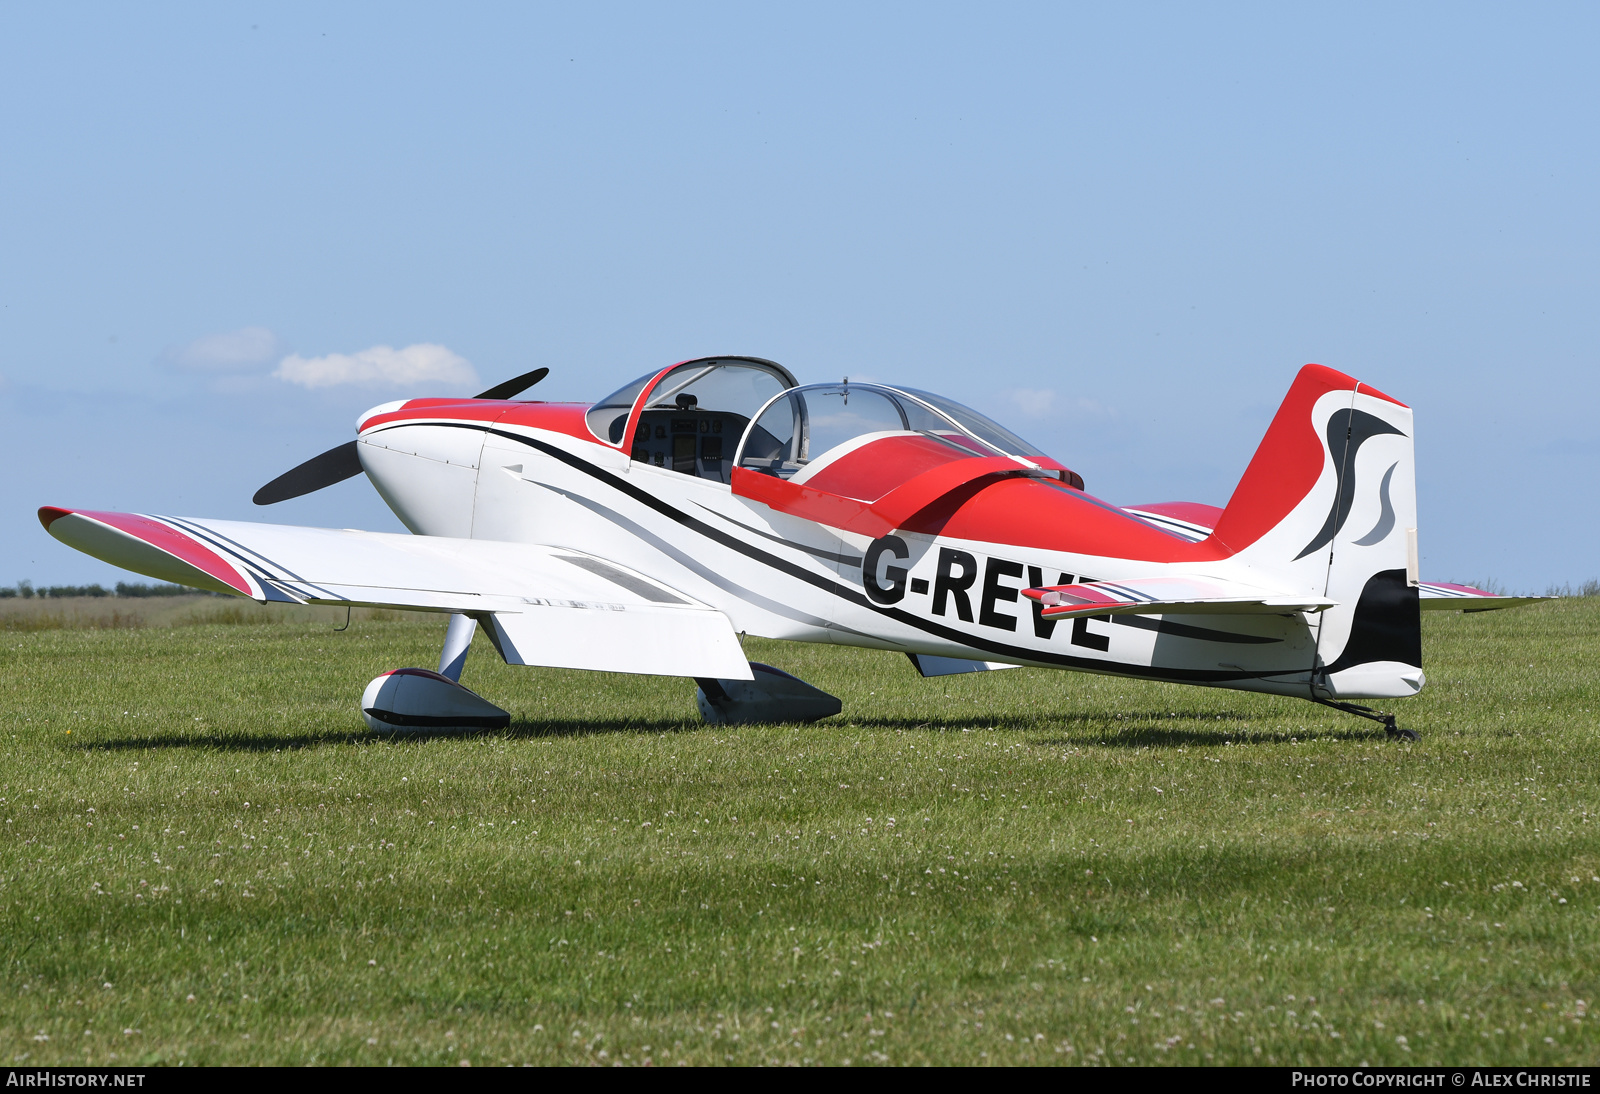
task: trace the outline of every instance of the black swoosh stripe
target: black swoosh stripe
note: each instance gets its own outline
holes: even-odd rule
[[[788,547],[831,561],[858,567],[863,564],[863,557],[817,548],[789,540],[736,521],[701,504],[701,508],[725,521],[753,534]]]
[[[246,568],[261,582],[279,585],[292,581],[306,589],[315,590],[326,595],[326,599],[343,601],[349,598],[336,595],[322,586],[309,581],[275,560],[230,538],[194,522],[174,517],[159,517],[232,557],[240,565]],[[271,572],[274,566],[279,573]]]
[[[281,587],[286,579],[276,576],[259,561],[263,556],[249,557],[238,544],[235,549],[224,544],[234,542],[226,537],[217,536],[209,530],[178,518],[158,516],[159,520],[165,521],[215,550],[235,566],[249,574],[266,591],[286,595]]]
[[[774,614],[825,630],[837,630],[870,638],[874,637],[836,623],[798,610],[748,589],[715,572],[678,547],[600,502],[564,488],[525,479],[530,484],[557,494],[586,508],[643,541],[710,583]]]
[[[305,578],[260,552],[214,530],[184,518],[163,516],[159,518],[202,538],[213,546],[220,547],[224,543],[229,545],[229,549],[247,565],[253,564],[257,566],[273,567],[291,579],[304,582]]]

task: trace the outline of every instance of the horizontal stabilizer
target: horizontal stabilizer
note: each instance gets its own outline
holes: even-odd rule
[[[1319,612],[1335,605],[1335,601],[1311,595],[1282,593],[1215,578],[1183,576],[1162,576],[1121,581],[1102,581],[1023,590],[1023,594],[1041,604],[1041,615],[1047,619],[1116,614],[1285,614],[1310,611]]]
[[[1507,596],[1460,584],[1422,582],[1419,586],[1419,605],[1422,610],[1440,610],[1485,611],[1516,607],[1560,598],[1548,596]]]

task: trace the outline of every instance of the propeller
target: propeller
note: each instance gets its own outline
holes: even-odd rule
[[[356,441],[352,440],[311,458],[263,486],[252,496],[254,504],[264,506],[305,495],[354,477],[363,472]],[[542,367],[496,385],[474,397],[478,399],[503,400],[518,394],[542,381],[549,374],[549,369]]]
[[[501,400],[509,399],[542,381],[549,374],[549,368],[541,367],[496,385],[474,397],[478,399]]]
[[[355,476],[363,471],[357,449],[357,441],[351,440],[308,460],[276,478],[258,490],[252,498],[255,505],[268,505],[311,493]]]

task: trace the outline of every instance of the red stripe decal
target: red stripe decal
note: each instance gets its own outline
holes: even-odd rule
[[[1365,383],[1359,384],[1359,394],[1370,396],[1384,400],[1405,408],[1410,409],[1408,405],[1380,391]]]
[[[362,425],[361,436],[381,427],[409,424],[425,425],[440,422],[494,423],[527,426],[564,434],[592,443],[601,444],[586,427],[585,415],[592,405],[587,403],[553,403],[500,400],[468,400],[420,399],[410,401],[400,409],[368,418]]]
[[[228,560],[195,539],[149,517],[134,514],[94,511],[68,510],[45,506],[39,510],[40,521],[48,529],[54,521],[64,516],[73,515],[93,520],[149,544],[202,571],[246,596],[255,596],[250,583]]]

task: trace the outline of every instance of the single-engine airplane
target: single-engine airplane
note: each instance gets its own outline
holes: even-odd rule
[[[515,400],[548,372],[542,368],[471,398],[423,398],[385,403],[359,416],[356,437],[265,485],[253,500],[269,505],[364,473],[412,535],[45,507],[38,514],[52,536],[88,554],[149,577],[266,602],[398,608],[451,614],[438,670],[400,668],[369,683],[360,708],[373,729],[506,726],[510,714],[458,683],[477,627],[507,663],[695,678],[701,714],[715,722],[809,720],[840,712],[840,700],[776,669],[745,660],[741,634],[904,652],[924,676],[1035,666],[1307,698],[1382,723],[1389,735],[1416,738],[1387,715],[1349,701],[1409,697],[1423,688],[1420,609],[1490,610],[1534,600],[1419,580],[1412,409],[1373,387],[1318,364],[1301,369],[1226,507],[1179,501],[1118,507],[1086,492],[1083,478],[986,416],[946,398],[908,387],[846,381],[800,386],[786,368],[764,359],[726,355],[687,361],[647,374],[592,405]]]

